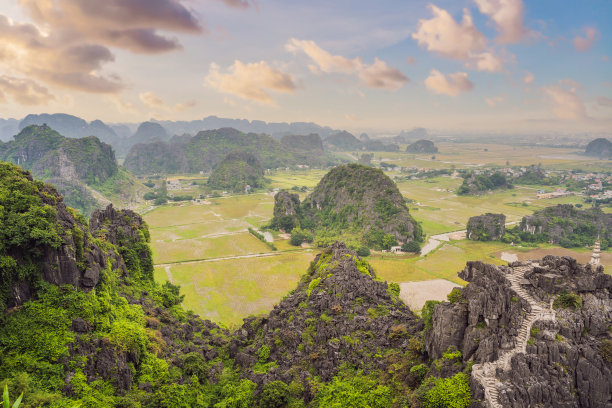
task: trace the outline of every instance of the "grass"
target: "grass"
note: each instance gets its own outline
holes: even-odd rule
[[[187,239],[172,241],[164,241],[152,240],[152,244],[154,260],[156,264],[160,264],[182,262],[196,260],[210,259],[234,256],[240,256],[254,254],[267,253],[272,251],[265,244],[247,232],[236,234],[209,238]]]
[[[184,306],[205,318],[234,327],[241,323],[243,318],[253,314],[268,312],[286,294],[295,287],[315,255],[315,251],[296,253],[282,253],[271,257],[239,259],[173,265],[169,267],[174,283],[180,284],[185,295]],[[162,282],[168,279],[165,269],[157,267],[154,275],[158,281]]]
[[[397,283],[413,281],[419,281],[435,279],[445,279],[463,285],[467,284],[457,276],[458,272],[464,268],[467,261],[474,260],[479,260],[489,263],[500,265],[506,263],[493,254],[504,249],[511,248],[510,245],[497,242],[479,242],[463,240],[444,243],[439,248],[423,257],[419,256],[404,256],[400,257],[389,255],[376,254],[369,258],[368,262],[373,266],[377,276],[384,280]]]

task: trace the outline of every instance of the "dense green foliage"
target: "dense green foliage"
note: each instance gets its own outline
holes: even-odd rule
[[[541,243],[550,242],[567,248],[592,246],[597,238],[600,237],[601,249],[607,249],[612,242],[612,214],[608,214],[597,208],[581,209],[569,204],[549,207],[536,211],[533,215],[524,217],[520,225],[506,231],[501,240],[505,242]]]
[[[471,403],[471,394],[468,380],[470,378],[464,373],[459,373],[450,378],[437,378],[431,377],[426,380],[422,387],[429,388],[425,393],[421,400],[423,408],[467,408]]]
[[[40,268],[43,258],[39,248],[46,245],[57,247],[62,243],[61,228],[56,220],[56,212],[53,206],[56,200],[51,191],[41,182],[31,180],[28,174],[11,164],[0,162],[0,272],[1,276],[0,289],[0,310],[4,310],[8,293],[11,288],[11,284],[16,281],[25,281],[34,282],[40,278]],[[17,258],[17,254],[24,254],[25,256]]]
[[[263,168],[256,157],[250,153],[237,151],[229,154],[216,166],[207,182],[208,186],[215,189],[226,190],[234,192],[244,192],[248,185],[250,189],[260,188],[265,186],[266,182]]]
[[[422,242],[423,236],[421,227],[410,215],[404,199],[395,184],[381,170],[357,164],[351,164],[336,167],[326,174],[308,197],[301,204],[297,195],[280,192],[275,199],[274,217],[269,227],[291,231],[298,226],[298,231],[310,231],[315,244],[320,247],[327,247],[337,240],[343,241],[351,248],[357,249],[362,246],[378,249],[389,249],[400,242],[405,243],[412,241]],[[302,235],[298,235],[295,239],[296,244],[303,242]]]
[[[459,195],[468,195],[481,194],[485,192],[497,189],[501,189],[514,188],[505,177],[504,173],[496,172],[490,175],[480,174],[477,175],[469,173],[465,174],[463,182],[456,193]]]

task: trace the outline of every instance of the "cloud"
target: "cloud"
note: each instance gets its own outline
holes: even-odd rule
[[[559,119],[578,120],[582,120],[588,118],[583,100],[577,95],[577,87],[574,86],[568,89],[567,86],[568,81],[559,81],[559,84],[552,84],[542,88],[544,94],[553,105],[553,112]]]
[[[524,37],[527,32],[523,25],[523,4],[522,0],[474,0],[480,12],[490,17],[496,25],[496,29],[500,32],[497,41],[503,44],[517,43]]]
[[[494,96],[496,97],[489,98],[485,98],[485,103],[491,107],[493,107],[500,103],[502,103],[505,99],[504,97],[500,96]]]
[[[467,60],[473,52],[482,51],[486,45],[486,40],[482,34],[474,26],[469,10],[464,9],[463,14],[463,18],[461,24],[457,23],[453,17],[445,10],[439,8],[434,5],[428,5],[434,16],[430,19],[419,19],[417,31],[412,34],[412,38],[416,40],[420,46],[424,46],[429,51],[435,52],[446,57],[461,60]]]
[[[442,94],[452,96],[456,96],[463,92],[468,92],[474,87],[473,83],[468,78],[468,74],[464,72],[459,72],[451,74],[445,75],[435,69],[431,69],[429,77],[425,78],[425,84],[427,88],[438,94]]]
[[[43,34],[34,24],[26,24],[14,23],[5,16],[0,15],[0,65],[22,74],[33,80],[38,80],[53,85],[95,93],[114,93],[122,89],[123,85],[119,79],[111,75],[104,75],[99,72],[103,65],[114,60],[114,56],[106,47],[93,44],[68,44],[61,42],[50,36]]]
[[[21,0],[20,4],[35,22],[49,28],[51,34],[68,41],[72,38],[91,41],[108,46],[120,48],[139,53],[156,53],[182,48],[175,38],[169,38],[159,32],[164,31],[197,34],[204,31],[201,23],[194,13],[177,0],[106,0],[102,1],[80,0]]]
[[[469,66],[473,66],[479,71],[498,72],[503,69],[503,60],[498,56],[490,52],[485,52],[481,53],[472,55],[471,60],[467,65]]]
[[[30,106],[35,105],[45,105],[56,98],[44,87],[31,80],[2,75],[0,78],[0,103],[9,103],[9,98],[13,101],[21,105],[26,105]]]
[[[359,77],[363,83],[369,87],[392,90],[400,89],[405,83],[409,82],[409,78],[396,68],[390,67],[383,61],[376,58],[375,59],[374,63],[361,69],[358,74]]]
[[[149,92],[140,93],[139,98],[144,105],[152,109],[169,112],[173,111],[176,112],[182,112],[196,106],[197,102],[193,100],[182,103],[177,103],[172,107],[165,103],[158,95],[153,92],[149,91]]]
[[[317,75],[321,72],[328,73],[339,73],[349,75],[356,74],[362,84],[368,87],[389,90],[396,90],[401,88],[405,83],[409,82],[409,78],[404,75],[401,71],[388,65],[385,61],[375,58],[374,63],[369,65],[363,63],[362,57],[356,57],[352,59],[339,55],[333,55],[320,47],[313,41],[300,40],[293,38],[287,42],[285,48],[292,53],[303,52],[314,61],[316,65],[310,64],[308,69]]]
[[[612,107],[612,98],[604,97],[598,97],[597,99],[597,103],[599,106]]]
[[[363,64],[362,60],[359,57],[352,59],[337,55],[333,55],[327,51],[319,47],[314,41],[300,40],[291,37],[285,47],[289,51],[295,53],[302,51],[312,59],[317,65],[320,70],[327,73],[339,73],[350,74],[355,72],[361,68]]]
[[[165,108],[165,104],[162,99],[152,92],[145,92],[139,94],[139,98],[144,105],[150,108]]]
[[[294,93],[296,86],[293,77],[289,74],[269,66],[264,60],[257,63],[244,63],[237,60],[229,68],[227,73],[221,73],[219,65],[211,63],[208,74],[204,80],[207,85],[220,92],[237,96],[263,104],[274,104],[274,100],[268,91],[287,93]]]
[[[533,83],[535,79],[535,75],[530,72],[526,72],[526,73],[522,80],[524,84],[529,85]]]
[[[412,36],[420,46],[424,47],[429,51],[434,52],[445,57],[464,61],[468,67],[482,71],[497,72],[503,70],[503,60],[490,50],[486,50],[487,41],[483,34],[475,28],[469,9],[464,9],[461,23],[457,22],[449,12],[434,5],[428,5],[434,16],[430,19],[419,19],[417,30]]]
[[[584,52],[588,51],[599,38],[599,34],[598,30],[592,27],[588,27],[583,30],[584,32],[584,37],[576,36],[573,40],[574,47],[577,51]]]
[[[257,8],[257,4],[254,0],[248,1],[250,0],[221,0],[223,3],[230,7],[235,8],[240,8],[245,9],[243,8],[248,8],[252,5]]]

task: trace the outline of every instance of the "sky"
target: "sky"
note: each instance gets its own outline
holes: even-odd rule
[[[100,119],[107,122],[137,122],[147,120],[193,120],[211,115],[275,122],[309,121],[336,128],[383,133],[421,127],[443,132],[537,133],[546,132],[602,133],[612,132],[612,2],[608,0],[442,0],[438,1],[402,0],[307,0],[2,0],[0,7],[0,117],[21,118],[30,113],[69,113],[89,120]]]

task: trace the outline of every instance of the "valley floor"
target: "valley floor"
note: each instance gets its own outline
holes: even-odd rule
[[[185,306],[203,317],[230,326],[236,326],[248,315],[267,312],[296,285],[318,251],[314,249],[290,246],[289,242],[276,234],[274,243],[279,251],[273,251],[248,232],[248,228],[259,228],[271,219],[274,201],[272,192],[214,198],[198,203],[177,203],[153,208],[144,215],[150,227],[156,279],[180,284],[185,295]],[[516,189],[512,192],[500,192],[477,198],[457,199],[445,190],[454,188],[458,181],[446,176],[428,181],[417,180],[398,183],[404,195],[419,203],[411,206],[413,216],[423,223],[424,232],[430,237],[438,239],[439,244],[431,245],[423,256],[403,255],[374,252],[368,259],[379,277],[385,280],[402,284],[404,298],[409,297],[413,287],[407,283],[430,281],[419,289],[419,299],[407,302],[414,308],[420,308],[425,300],[444,298],[453,286],[466,284],[456,274],[470,260],[481,260],[489,263],[503,264],[502,255],[515,254],[521,260],[541,257],[547,253],[574,256],[582,262],[588,260],[589,250],[576,251],[559,248],[521,248],[498,242],[469,242],[456,233],[446,233],[462,229],[469,217],[488,211],[504,211],[512,223],[535,209],[569,200],[535,200],[533,188]],[[323,173],[314,171],[280,172],[270,175],[275,188],[289,188],[294,185],[313,187]],[[612,266],[612,255],[604,252],[601,263]],[[529,202],[528,208],[514,203]]]

